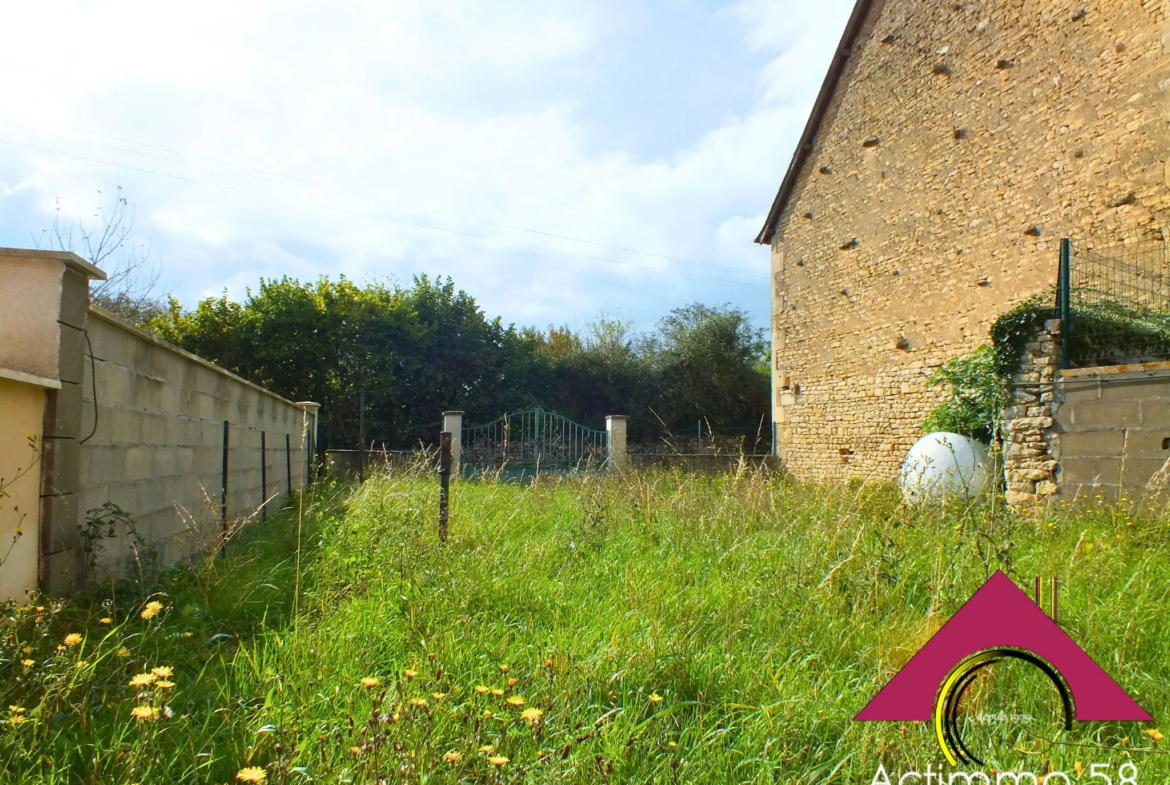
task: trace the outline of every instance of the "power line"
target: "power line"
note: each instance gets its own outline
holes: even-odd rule
[[[68,129],[78,134],[98,137],[181,156],[174,158],[88,140],[84,143],[116,151],[189,166],[200,166],[231,174],[277,183],[293,183],[314,188],[327,193],[403,207],[417,213],[449,216],[493,226],[637,255],[657,258],[697,267],[762,278],[768,276],[740,267],[722,265],[666,254],[598,242],[547,231],[519,226],[451,211],[419,207],[408,202],[327,186],[313,181],[279,174],[260,169],[210,159],[118,137],[77,129]],[[0,124],[26,131],[67,136],[57,131],[47,131],[0,120]],[[65,155],[56,151],[44,150]]]

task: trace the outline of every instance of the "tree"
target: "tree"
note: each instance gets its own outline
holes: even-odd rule
[[[99,204],[95,211],[93,223],[76,222],[62,228],[60,217],[60,200],[51,227],[42,231],[42,238],[33,237],[35,247],[74,252],[107,273],[107,280],[91,282],[91,302],[144,328],[156,317],[163,315],[166,309],[161,299],[154,294],[160,275],[159,267],[150,261],[149,246],[136,240],[134,233],[135,215],[119,186],[114,200],[108,208]]]
[[[687,427],[701,419],[715,430],[744,430],[757,427],[769,410],[770,382],[767,360],[769,348],[764,329],[752,327],[746,312],[728,305],[716,308],[696,303],[674,310],[659,322],[653,350],[659,391],[657,412],[670,427]]]

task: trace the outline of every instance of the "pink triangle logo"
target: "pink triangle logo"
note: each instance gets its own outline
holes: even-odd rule
[[[951,671],[969,657],[987,649],[1008,648],[1029,652],[1047,661],[1067,682],[1075,707],[1075,718],[1079,721],[1152,720],[1150,716],[1039,607],[1001,571],[997,571],[856,716],[854,721],[930,721],[937,693]]]

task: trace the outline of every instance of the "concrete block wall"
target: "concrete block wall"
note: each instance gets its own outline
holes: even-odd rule
[[[1159,238],[1170,222],[1170,25],[1166,3],[1147,0],[875,0],[772,237],[773,371],[779,449],[787,468],[798,476],[821,478],[844,475],[892,478],[943,391],[923,384],[932,367],[987,342],[990,323],[1017,302],[1056,283],[1060,236],[1100,244]]]
[[[262,503],[261,434],[265,433],[268,507],[275,510],[284,502],[289,485],[299,490],[305,476],[306,458],[305,413],[303,407],[246,381],[202,359],[178,349],[96,307],[89,310],[87,328],[94,357],[85,357],[78,418],[84,439],[79,455],[80,477],[77,510],[78,519],[110,500],[132,514],[139,532],[165,563],[189,558],[203,548],[215,548],[221,534],[221,500],[224,420],[229,423],[227,516],[230,520],[255,514]],[[123,569],[130,552],[125,538],[104,544],[97,571]],[[313,418],[308,416],[308,430],[313,430]]]
[[[1056,428],[1060,433],[1059,474],[1059,497],[1066,500],[1102,495],[1106,499],[1135,499],[1150,492],[1165,494],[1170,488],[1170,363],[1141,364],[1066,370],[1061,373],[1060,394],[1062,402],[1056,413]]]

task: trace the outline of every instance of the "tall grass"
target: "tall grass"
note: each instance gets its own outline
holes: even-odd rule
[[[891,770],[944,763],[929,724],[853,723],[852,717],[997,568],[1028,588],[1036,574],[1060,579],[1062,627],[1158,720],[1168,711],[1170,525],[1161,517],[1094,502],[1084,510],[1034,517],[973,506],[910,508],[886,485],[809,486],[743,471],[713,476],[658,472],[507,483],[468,480],[454,485],[449,543],[436,542],[437,481],[422,473],[374,477],[363,485],[320,488],[305,516],[299,613],[293,617],[295,517],[286,513],[249,528],[225,558],[169,571],[155,588],[121,587],[114,608],[95,596],[6,613],[0,669],[6,720],[0,733],[0,783],[224,783],[240,775],[275,782],[654,782],[869,783],[879,762]],[[1137,761],[1143,783],[1167,776],[1170,764],[1141,723],[1091,723],[1054,746],[1034,741],[997,753],[1000,766],[1073,770],[1075,763]],[[152,600],[163,606],[157,617],[140,617]],[[163,675],[130,680],[161,666]]]

